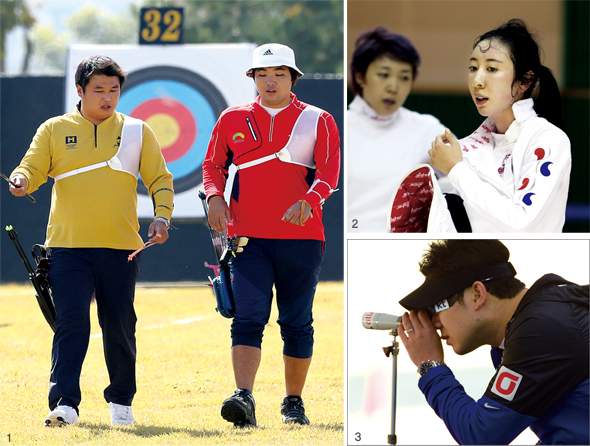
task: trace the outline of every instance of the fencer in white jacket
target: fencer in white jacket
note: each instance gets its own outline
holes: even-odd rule
[[[473,232],[500,233],[510,232],[527,233],[550,233],[563,231],[571,167],[571,152],[569,139],[562,130],[561,103],[558,85],[550,69],[541,64],[539,47],[523,20],[513,19],[504,24],[479,36],[474,43],[469,61],[467,85],[478,112],[487,118],[477,131],[458,142],[448,131],[436,138],[429,151],[432,165],[447,173],[450,181],[460,194]],[[533,106],[532,95],[536,89],[539,117]]]
[[[537,116],[533,108],[533,98],[516,101],[512,106],[515,119],[503,135],[497,134],[494,122],[489,116],[474,133],[459,141],[463,157],[448,173],[448,178],[462,198],[473,232],[561,232],[564,225],[571,167],[571,156],[570,141],[564,132],[543,118]],[[435,222],[429,222],[429,226],[436,226]]]
[[[420,57],[416,49],[407,37],[390,31],[382,26],[365,31],[357,38],[351,62],[351,86],[356,96],[350,104],[347,114],[346,163],[347,231],[355,233],[383,233],[387,231],[386,220],[390,219],[389,203],[400,182],[409,169],[429,162],[427,151],[431,141],[446,128],[433,116],[412,111],[403,106],[414,85],[420,64]],[[436,170],[437,177],[446,176]]]

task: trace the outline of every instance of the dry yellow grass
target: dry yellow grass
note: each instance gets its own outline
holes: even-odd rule
[[[264,336],[261,365],[254,390],[259,428],[239,430],[219,416],[221,402],[231,394],[235,386],[231,367],[229,326],[231,321],[216,314],[213,294],[208,287],[174,288],[138,288],[136,295],[138,353],[137,370],[138,391],[133,404],[136,423],[133,427],[111,428],[108,407],[101,394],[108,382],[95,306],[92,307],[92,336],[81,379],[82,397],[79,425],[60,429],[47,429],[42,424],[48,411],[47,400],[52,333],[38,308],[30,285],[0,285],[0,391],[0,441],[9,444],[170,445],[217,445],[343,445],[343,283],[319,283],[314,309],[316,343],[314,357],[303,396],[312,426],[286,426],[281,422],[280,404],[284,395],[282,345],[274,310]]]

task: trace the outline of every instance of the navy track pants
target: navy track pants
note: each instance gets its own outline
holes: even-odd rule
[[[56,312],[56,332],[53,340],[49,398],[49,406],[51,410],[60,405],[68,405],[77,408],[81,401],[80,378],[83,362],[88,349],[90,333],[90,308],[92,295],[95,291],[99,323],[102,329],[103,348],[110,382],[104,391],[105,401],[130,406],[136,391],[135,365],[136,359],[136,340],[135,335],[136,317],[134,306],[135,285],[139,269],[138,255],[129,263],[127,258],[131,251],[102,248],[51,248],[49,256],[49,276]]]

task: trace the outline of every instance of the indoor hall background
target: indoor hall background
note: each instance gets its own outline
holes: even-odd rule
[[[476,37],[513,18],[522,18],[538,36],[538,41],[544,53],[543,63],[553,71],[562,93],[565,130],[571,140],[572,154],[572,171],[564,232],[590,232],[589,137],[590,108],[589,1],[559,1],[551,0],[538,2],[524,1],[397,1],[347,0],[347,60],[349,66],[355,41],[362,32],[380,25],[409,38],[418,50],[422,61],[414,87],[404,106],[411,110],[434,115],[460,138],[470,134],[483,120],[474,106],[467,87],[467,67],[472,45]],[[348,103],[354,98],[349,81]]]

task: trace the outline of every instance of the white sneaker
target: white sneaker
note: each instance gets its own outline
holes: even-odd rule
[[[132,406],[126,406],[110,402],[109,407],[111,418],[111,425],[127,425],[135,423],[132,410]]]
[[[59,405],[52,411],[48,414],[45,420],[45,427],[61,427],[69,425],[74,425],[78,423],[79,417],[77,411],[72,407],[63,405]]]

